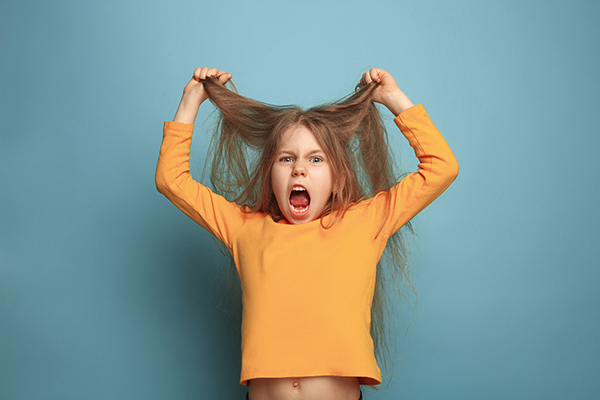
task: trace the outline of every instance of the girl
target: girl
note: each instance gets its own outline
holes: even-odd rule
[[[360,386],[381,384],[381,374],[374,353],[386,344],[376,322],[381,320],[382,265],[380,261],[385,249],[397,274],[407,278],[401,238],[396,232],[447,188],[457,175],[459,164],[421,105],[414,106],[387,71],[374,68],[364,74],[356,92],[335,103],[306,110],[291,106],[276,107],[245,98],[227,89],[232,74],[204,67],[197,69],[186,87],[174,120],[164,124],[164,134],[156,174],[157,189],[168,199],[222,242],[232,255],[242,285],[242,367],[240,383],[249,386],[249,400],[362,400]],[[215,192],[193,180],[189,172],[189,153],[194,123],[199,107],[208,97],[221,112],[217,132],[211,145],[212,162],[211,179]],[[384,127],[375,103],[383,104],[396,116],[395,122],[408,140],[419,160],[419,169],[396,183]]]

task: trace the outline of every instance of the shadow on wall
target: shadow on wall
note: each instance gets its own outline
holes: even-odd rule
[[[176,215],[165,229],[156,229],[155,245],[160,246],[162,255],[171,258],[154,265],[161,271],[172,276],[164,282],[155,281],[162,291],[162,296],[155,296],[150,289],[146,295],[154,300],[148,303],[148,307],[160,315],[159,324],[164,324],[174,334],[168,341],[168,345],[179,366],[177,373],[179,377],[187,375],[189,380],[185,385],[196,388],[202,397],[227,399],[243,398],[247,389],[239,384],[239,375],[241,367],[240,335],[241,313],[241,292],[239,280],[236,272],[233,280],[228,275],[235,271],[230,270],[229,258],[220,253],[215,239],[202,228],[190,220],[182,220],[180,211],[175,210]],[[228,287],[228,282],[233,283],[235,287]]]
[[[117,256],[124,267],[114,271],[113,283],[118,287],[111,308],[120,314],[119,324],[123,330],[123,345],[126,354],[135,359],[130,367],[142,370],[129,377],[137,381],[133,387],[147,386],[131,398],[138,398],[141,393],[148,398],[177,398],[181,399],[216,398],[244,398],[247,388],[239,384],[241,361],[240,343],[241,299],[238,278],[232,303],[237,305],[237,313],[228,303],[227,276],[229,259],[220,253],[212,236],[178,210],[156,192],[144,209],[138,202],[133,202],[127,211],[121,202],[112,213],[114,220],[106,224],[108,234],[112,234],[112,247],[123,253]]]

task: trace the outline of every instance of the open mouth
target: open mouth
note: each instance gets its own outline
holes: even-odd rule
[[[299,216],[306,214],[309,208],[310,202],[310,197],[308,191],[303,187],[299,185],[293,185],[289,198],[290,207],[294,215]]]

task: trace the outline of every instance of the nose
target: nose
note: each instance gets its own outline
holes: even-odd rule
[[[303,162],[296,162],[293,167],[292,174],[292,176],[306,176],[306,168]]]

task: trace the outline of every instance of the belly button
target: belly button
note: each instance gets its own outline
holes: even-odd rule
[[[294,381],[292,385],[293,385],[294,388],[298,388],[299,387],[299,383],[295,381]]]

